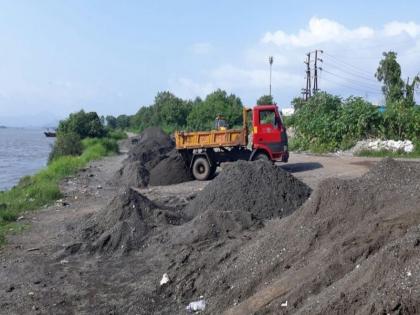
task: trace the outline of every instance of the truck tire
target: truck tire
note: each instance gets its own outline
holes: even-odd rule
[[[211,168],[207,159],[203,157],[199,157],[195,159],[195,160],[192,167],[192,173],[195,179],[200,180],[208,180],[211,174]]]
[[[254,156],[253,160],[256,161],[258,160],[267,161],[267,162],[270,161],[269,157],[264,153],[258,153]]]

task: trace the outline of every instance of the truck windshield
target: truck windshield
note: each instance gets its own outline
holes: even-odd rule
[[[271,124],[274,126],[276,125],[275,112],[272,110],[262,110],[264,111],[260,111],[260,124]]]

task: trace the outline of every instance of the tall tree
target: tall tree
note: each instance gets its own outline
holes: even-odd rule
[[[274,101],[272,95],[264,95],[260,97],[257,101],[257,105],[269,105],[274,104]]]
[[[188,128],[195,130],[209,130],[213,128],[214,122],[217,115],[222,115],[230,127],[238,126],[242,124],[242,109],[243,107],[240,98],[232,94],[228,95],[226,91],[219,89],[206,96],[205,101],[196,100],[188,117]]]
[[[405,85],[401,77],[401,68],[397,60],[397,53],[392,51],[383,53],[383,58],[380,62],[375,75],[379,82],[383,82],[382,90],[385,96],[387,104],[401,100],[404,98],[404,93]]]
[[[405,98],[406,104],[411,105],[415,105],[414,93],[416,88],[420,85],[420,79],[419,75],[416,75],[410,83],[409,79],[408,78],[405,87]]]

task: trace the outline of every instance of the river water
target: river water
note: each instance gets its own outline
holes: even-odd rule
[[[46,165],[49,153],[54,142],[54,138],[47,138],[43,133],[44,130],[40,129],[6,128],[0,128],[0,191],[9,189],[18,183],[19,179],[24,176],[33,174]]]

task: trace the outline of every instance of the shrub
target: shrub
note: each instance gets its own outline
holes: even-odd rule
[[[64,120],[60,121],[58,128],[58,132],[65,134],[70,133],[74,133],[78,134],[81,139],[89,137],[101,137],[105,136],[106,132],[102,123],[99,117],[96,112],[89,112],[87,113],[82,110],[75,113],[70,114],[68,118]]]
[[[64,156],[76,156],[81,154],[83,149],[79,134],[71,132],[69,133],[58,133],[57,138],[55,142],[52,150],[49,156],[49,162],[50,162],[59,157]]]

